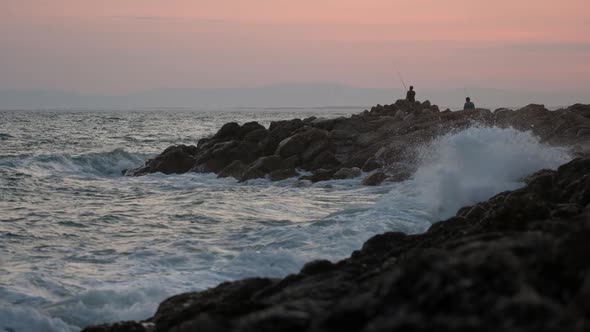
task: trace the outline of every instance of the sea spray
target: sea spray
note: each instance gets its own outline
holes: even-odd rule
[[[440,137],[419,150],[419,167],[410,183],[417,190],[417,194],[433,220],[447,218],[455,214],[460,207],[473,204],[486,199],[500,192],[515,189],[523,185],[523,178],[543,168],[555,168],[571,159],[567,149],[559,147],[553,147],[542,144],[539,139],[530,132],[524,132],[509,128],[474,126],[459,132],[450,133]]]

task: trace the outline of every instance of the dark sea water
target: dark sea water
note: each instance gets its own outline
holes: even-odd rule
[[[361,179],[321,182],[316,184],[292,179],[273,183],[263,179],[238,184],[235,179],[217,179],[214,174],[152,175],[141,177],[122,177],[123,170],[139,166],[148,158],[175,144],[196,144],[200,138],[213,134],[226,122],[258,121],[266,126],[272,121],[290,118],[347,116],[362,110],[346,109],[180,111],[19,111],[0,111],[0,331],[76,331],[88,324],[146,318],[154,313],[159,302],[176,293],[204,289],[223,281],[252,276],[280,277],[298,271],[306,261],[319,258],[335,260],[346,257],[372,235],[387,231],[422,232],[433,222],[452,215],[459,207],[485,199],[498,192],[520,186],[522,177],[541,168],[557,166],[570,158],[563,149],[543,147],[533,135],[508,129],[475,127],[439,138],[429,146],[420,147],[420,167],[412,180],[375,187],[361,187]]]

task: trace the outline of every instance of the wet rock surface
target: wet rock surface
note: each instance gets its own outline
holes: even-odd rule
[[[144,166],[128,171],[128,175],[138,176],[158,172],[167,174],[191,172],[215,172],[221,177],[233,177],[241,181],[269,177],[272,172],[292,168],[312,172],[329,169],[338,178],[342,178],[341,169],[358,168],[367,173],[381,168],[392,181],[400,181],[409,177],[415,169],[415,149],[439,136],[477,124],[489,126],[510,127],[520,130],[531,131],[545,143],[572,147],[577,154],[582,155],[590,150],[590,105],[574,105],[564,109],[549,111],[542,105],[532,104],[516,111],[500,109],[493,112],[485,109],[451,112],[439,112],[439,108],[427,101],[412,103],[399,99],[395,104],[375,107],[347,118],[323,119],[313,118],[276,121],[266,128],[256,122],[250,122],[240,125],[234,122],[226,124],[212,137],[202,139],[197,146],[173,146],[154,158],[147,161]],[[315,179],[332,180],[323,173]],[[294,177],[298,173],[290,172]]]
[[[590,157],[576,159],[554,170],[542,170],[528,177],[524,188],[499,194],[484,202],[460,209],[455,217],[433,224],[427,232],[415,236],[392,232],[378,235],[370,239],[347,259],[335,263],[323,260],[314,261],[305,265],[299,273],[280,279],[255,278],[225,283],[205,291],[177,295],[164,301],[154,316],[143,322],[130,322],[86,328],[85,332],[146,331],[365,331],[590,331],[590,161]]]

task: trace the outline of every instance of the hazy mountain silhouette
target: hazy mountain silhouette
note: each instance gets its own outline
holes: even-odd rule
[[[361,88],[329,83],[281,84],[250,88],[182,89],[158,89],[125,95],[92,95],[50,90],[34,91],[0,91],[0,109],[133,109],[178,108],[200,109],[205,108],[269,108],[347,106],[366,108],[372,105],[392,103],[397,99],[402,98],[406,93],[399,88]],[[575,94],[512,91],[489,88],[472,88],[433,91],[423,90],[417,85],[417,99],[422,101],[427,99],[443,107],[460,108],[467,94],[472,98],[478,107],[496,108],[501,107],[516,107],[532,103],[541,103],[551,107],[590,102],[590,95],[581,93]]]

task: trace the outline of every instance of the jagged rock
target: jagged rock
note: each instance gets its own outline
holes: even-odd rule
[[[314,275],[328,272],[333,271],[336,267],[333,263],[327,260],[314,260],[316,261],[309,262],[304,265],[300,272],[301,274],[308,275]]]
[[[331,131],[339,120],[340,119],[329,119],[319,118],[311,122],[311,125],[316,128],[328,131]]]
[[[376,170],[371,173],[363,180],[362,184],[365,186],[376,186],[382,183],[387,177],[387,175],[381,171],[380,170]]]
[[[382,164],[375,158],[368,158],[364,164],[363,163],[362,170],[364,172],[369,172],[373,171],[382,167]]]
[[[318,155],[310,162],[304,165],[303,168],[307,170],[315,170],[323,168],[332,168],[339,167],[340,163],[333,153],[326,151]]]
[[[321,140],[319,141],[315,141],[310,144],[305,151],[301,154],[301,158],[303,162],[308,162],[312,160],[324,151],[331,151],[333,150],[333,146],[329,141]]]
[[[238,123],[234,122],[230,122],[223,125],[220,129],[213,137],[213,139],[229,138],[238,136],[238,135],[240,131],[240,126]]]
[[[306,144],[304,140],[303,140],[301,136],[294,135],[287,138],[280,142],[275,153],[283,158],[287,158],[295,155],[299,155],[306,150]]]
[[[257,122],[253,121],[254,122],[248,122],[243,124],[238,131],[238,135],[241,139],[242,138],[251,133],[258,130],[266,130],[264,126],[263,126]]]
[[[240,179],[244,173],[248,170],[248,166],[246,165],[242,162],[238,160],[236,160],[231,163],[220,171],[218,175],[218,178],[222,178],[233,177],[237,179]]]
[[[249,180],[261,178],[265,178],[266,174],[266,173],[259,169],[250,167],[252,168],[247,169],[240,178],[238,182],[244,182]]]
[[[277,155],[268,156],[262,157],[255,161],[251,168],[253,169],[257,169],[265,173],[267,173],[286,167],[285,163],[283,159]]]
[[[361,175],[361,171],[359,168],[353,167],[355,168],[343,168],[339,169],[336,173],[335,172],[332,178],[335,179],[350,179],[355,178]]]
[[[148,160],[144,166],[138,169],[127,172],[128,175],[138,176],[150,173],[159,172],[166,174],[180,174],[188,172],[194,165],[196,161],[195,156],[198,150],[195,146],[177,145],[179,146],[173,146],[168,148],[161,154],[152,159]]]
[[[259,128],[259,129],[252,130],[244,134],[244,140],[248,141],[259,142],[269,137],[270,133],[267,129],[263,128]]]
[[[292,119],[294,120],[274,121],[270,123],[269,130],[271,133],[279,142],[285,139],[290,136],[292,136],[294,132],[305,125],[303,121],[299,119]]]
[[[438,136],[477,124],[504,127],[512,127],[519,130],[531,131],[547,144],[571,147],[576,156],[588,155],[590,149],[590,117],[590,105],[575,105],[551,112],[542,105],[529,105],[517,111],[499,109],[494,112],[480,109],[441,113],[436,105],[425,102],[411,103],[401,99],[392,105],[378,105],[368,111],[346,118],[326,119],[308,118],[302,121],[298,119],[272,122],[268,130],[258,123],[251,121],[240,126],[236,123],[227,123],[212,137],[201,139],[193,152],[179,154],[179,161],[172,161],[176,157],[159,155],[156,159],[164,163],[150,161],[144,166],[127,172],[128,175],[140,175],[157,172],[219,172],[235,160],[250,164],[259,158],[275,154],[292,161],[287,168],[300,168],[307,170],[359,167],[367,165],[366,172],[388,165],[397,164],[409,165],[405,171],[386,171],[392,175],[392,180],[406,180],[416,168],[416,147],[427,144]],[[380,166],[367,161],[375,157],[381,162]],[[175,163],[185,166],[179,167],[168,167]],[[195,161],[191,167],[191,159],[190,154]]]
[[[301,155],[307,148],[312,142],[322,141],[327,139],[328,135],[326,131],[314,128],[303,128],[304,130],[298,132],[294,135],[283,140],[279,145],[275,154],[277,154],[284,158],[287,158],[294,155]]]

